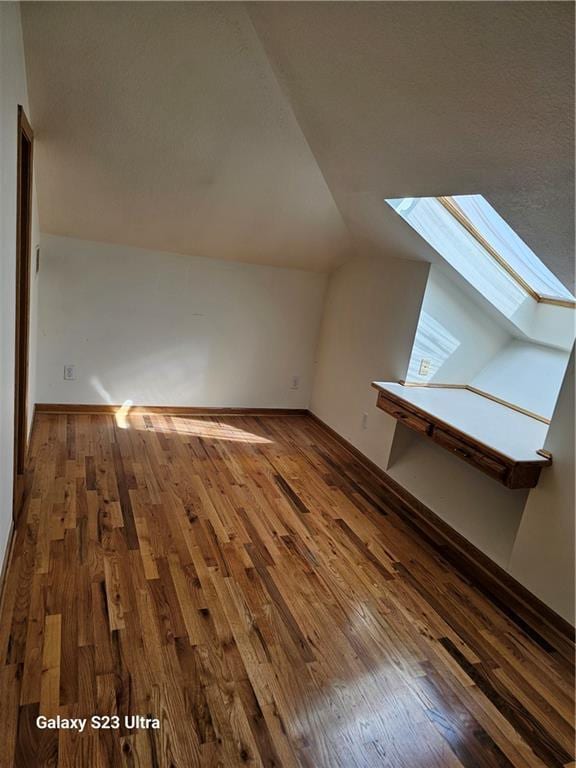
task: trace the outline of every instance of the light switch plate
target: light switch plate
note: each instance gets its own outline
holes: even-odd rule
[[[427,359],[421,359],[419,369],[419,375],[424,376],[428,375],[430,373],[431,369],[431,361]]]

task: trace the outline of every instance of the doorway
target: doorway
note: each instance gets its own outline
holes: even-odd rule
[[[19,104],[18,108],[17,163],[17,217],[16,250],[15,359],[14,450],[14,479],[13,516],[16,521],[21,506],[24,487],[24,474],[27,446],[28,431],[27,400],[29,352],[30,272],[32,208],[33,152],[33,133],[23,109]]]

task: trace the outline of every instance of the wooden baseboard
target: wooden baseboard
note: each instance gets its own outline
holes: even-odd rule
[[[311,419],[337,441],[383,484],[386,488],[400,503],[394,508],[411,526],[416,527],[424,537],[437,551],[513,620],[529,631],[535,632],[567,660],[573,661],[575,632],[574,627],[455,530],[317,416],[309,411]]]
[[[21,519],[22,514],[26,501],[25,493],[26,489],[25,472],[19,482],[14,484],[13,492],[14,496],[12,502],[13,503],[11,524],[6,547],[3,557],[2,568],[0,575],[0,615],[2,615],[2,609],[4,604],[6,581],[13,555],[17,529]],[[30,430],[27,441],[26,448],[25,471],[28,465],[31,444],[36,422],[36,408],[34,405],[34,411]]]
[[[273,416],[296,415],[308,415],[307,409],[242,407],[242,408],[225,407],[179,406],[136,405],[128,407],[129,413],[137,415],[142,414],[187,415],[268,415]],[[35,407],[35,413],[50,414],[115,414],[125,406],[119,405],[97,404],[60,404],[38,403]]]
[[[6,547],[4,554],[2,568],[0,575],[0,615],[2,615],[2,610],[4,605],[6,582],[8,572],[12,558],[15,540],[15,533],[16,529],[13,520],[11,524]]]

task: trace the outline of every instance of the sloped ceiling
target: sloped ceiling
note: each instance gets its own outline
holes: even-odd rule
[[[569,288],[573,281],[574,202],[573,191],[574,157],[573,4],[548,2],[379,2],[373,3],[256,3],[249,5],[252,19],[338,205],[350,227],[366,247],[387,248],[408,256],[417,253],[429,259],[422,241],[396,222],[394,213],[381,204],[385,197],[483,193]]]
[[[31,118],[36,138],[36,174],[40,223],[43,232],[195,255],[325,270],[344,258],[348,242],[342,220],[309,147],[274,76],[243,5],[235,3],[40,2],[21,4],[28,75]]]
[[[574,171],[573,4],[560,2],[388,2],[132,3],[55,3],[23,4],[32,116],[38,137],[38,177],[41,224],[44,231],[189,253],[328,270],[350,254],[348,232],[354,248],[434,261],[434,253],[382,203],[385,197],[483,193],[570,289],[574,286]]]

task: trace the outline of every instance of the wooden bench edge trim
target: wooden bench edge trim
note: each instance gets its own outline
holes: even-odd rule
[[[461,574],[487,595],[512,604],[514,611],[531,627],[536,631],[548,630],[546,637],[564,658],[572,662],[572,648],[566,648],[566,643],[573,644],[575,639],[575,629],[570,623],[537,597],[500,566],[449,525],[349,442],[310,410],[309,417],[322,429],[338,442],[384,485],[407,509],[406,516],[426,533],[432,533],[434,538],[442,543],[437,547],[444,558],[451,562]],[[564,648],[558,647],[558,639]]]
[[[541,454],[539,449],[534,452],[542,458],[516,460],[481,441],[438,417],[389,391],[373,385],[375,389],[387,399],[417,416],[430,421],[433,425],[451,432],[464,441],[476,445],[484,452],[512,467],[522,466],[526,467],[530,466],[545,467],[552,464],[552,453]],[[467,389],[458,385],[451,388]]]
[[[397,383],[406,388],[424,388],[453,389],[466,390],[492,401],[547,425],[551,425],[551,419],[543,416],[476,387],[470,384],[457,384],[429,382],[413,382],[399,379]],[[386,392],[377,382],[372,382],[372,387],[379,391]]]

